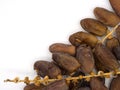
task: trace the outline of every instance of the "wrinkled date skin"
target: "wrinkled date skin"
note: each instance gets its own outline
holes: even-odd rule
[[[72,56],[68,55],[70,54],[60,53],[53,53],[52,57],[55,62],[62,68],[66,70],[67,72],[71,73],[77,70],[80,66],[79,62]]]
[[[53,53],[59,52],[71,54],[69,55],[75,55],[75,46],[61,43],[54,43],[56,44],[52,44],[49,48],[49,51]]]
[[[66,70],[62,68],[54,61],[51,62],[53,63],[60,68],[62,76],[63,75],[69,75],[69,74]]]
[[[86,44],[92,47],[96,47],[94,46],[96,45],[98,41],[97,37],[94,36],[94,35],[84,32],[80,31],[82,32],[78,32],[73,34],[69,37],[69,41],[72,42],[70,43],[76,46],[79,46],[81,44]]]
[[[33,84],[28,84],[30,85],[26,85],[24,88],[24,90],[41,90],[45,87],[42,83],[40,86],[36,86]]]
[[[57,78],[58,75],[61,75],[61,71],[59,67],[54,64],[53,62],[43,61],[36,61],[34,65],[34,69],[37,70],[38,75],[40,75],[42,77],[49,76],[49,78]]]
[[[80,45],[77,49],[76,57],[78,61],[81,65],[80,69],[81,67],[81,69],[84,73],[88,73],[92,72],[92,71],[94,67],[94,59],[92,51],[92,49],[90,48],[91,47],[85,44],[81,44],[83,45]]]
[[[118,39],[120,43],[120,25],[119,25],[115,32],[116,32],[117,39]]]
[[[110,50],[102,44],[100,43],[98,44],[97,44],[95,48],[94,53],[97,59],[106,69],[112,71],[110,70],[115,70],[119,68],[119,64],[117,60]]]
[[[97,78],[91,78],[90,83],[91,90],[110,90],[102,83],[104,82],[102,82]]]
[[[117,38],[113,37],[114,38],[108,39],[106,41],[106,47],[107,47],[112,51],[114,47],[115,47],[119,46],[119,42]]]
[[[98,77],[98,81],[99,79],[104,85],[105,83],[105,78],[103,77]]]
[[[81,23],[82,28],[88,32],[98,36],[102,36],[106,34],[107,30],[107,27],[103,24],[97,20],[91,18],[88,18],[81,20],[80,25]]]
[[[118,76],[118,77],[113,79],[111,82],[110,86],[110,90],[120,90],[120,76]]]
[[[113,52],[117,59],[118,60],[120,60],[120,46],[116,46],[118,47],[114,47]]]
[[[56,81],[52,83],[51,83],[41,90],[69,90],[69,88],[65,80],[58,80],[60,81]]]
[[[114,27],[115,26],[120,22],[120,18],[114,13],[110,11],[109,11],[106,9],[98,7],[97,7],[94,9],[94,13],[97,19],[104,24],[108,26]]]
[[[120,0],[109,0],[112,7],[116,13],[116,14],[120,16]]]
[[[90,87],[82,87],[78,89],[76,90],[91,90]]]
[[[94,58],[95,62],[95,69],[98,71],[109,72],[108,68],[107,70],[106,68],[95,56],[94,54],[95,60]]]

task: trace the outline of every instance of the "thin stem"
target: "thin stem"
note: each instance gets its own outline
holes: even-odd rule
[[[120,23],[116,25],[111,32],[106,35],[101,41],[103,44],[104,42],[109,36],[113,34],[120,24]]]
[[[111,35],[106,38],[110,39],[114,37],[113,36],[112,33]],[[111,32],[110,31],[108,28],[107,32],[106,36],[107,35]]]
[[[35,77],[35,79],[32,80],[29,80],[29,78],[26,79],[26,76],[24,80],[21,80],[18,77],[12,80],[8,79],[7,80],[4,80],[4,82],[14,82],[14,83],[23,82],[27,84],[34,83],[34,84],[39,86],[41,84],[47,83],[48,84],[49,82],[53,82],[58,80],[61,80],[61,79],[49,79],[47,75],[45,78],[42,79],[38,78],[38,76],[37,77]],[[94,74],[95,73],[91,74],[92,75],[82,76],[82,75],[76,77],[67,77],[67,78],[65,78],[66,81],[74,81],[74,80],[81,80],[82,79],[90,80],[90,78],[92,78],[92,77],[105,77],[105,78],[110,78],[111,76],[114,76],[114,73],[116,73],[116,75],[119,75],[120,74],[120,71],[115,70],[114,72],[108,72],[108,73],[105,73],[101,71],[98,72],[98,74]],[[47,78],[46,78],[47,77]]]

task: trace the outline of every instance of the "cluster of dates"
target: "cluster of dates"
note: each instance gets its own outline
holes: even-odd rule
[[[120,59],[120,26],[118,25],[120,22],[120,0],[109,0],[112,6],[116,13],[114,13],[106,9],[100,7],[96,7],[94,10],[94,14],[96,18],[97,19],[87,18],[86,18],[80,21],[80,23],[82,27],[86,32],[80,31],[70,35],[69,40],[71,44],[56,43],[51,45],[48,50],[52,53],[52,57],[53,61],[49,62],[49,61],[40,60],[35,62],[34,67],[34,68],[39,76],[43,78],[47,76],[51,79],[60,79],[54,81],[50,83],[44,84],[44,83],[39,86],[34,85],[34,83],[25,86],[23,90],[119,90],[120,88],[120,76],[115,73],[116,77],[111,81],[110,86],[109,88],[105,86],[105,77],[93,77],[89,79],[91,80],[85,79],[81,79],[67,80],[64,78],[68,77],[70,78],[79,76],[92,75],[92,73],[96,71],[96,72],[101,71],[106,73],[111,71],[115,72],[119,69],[120,65],[119,61]],[[106,38],[105,43],[101,42],[101,38],[105,37],[111,32],[107,29],[110,27],[114,27],[117,25],[115,29],[115,35],[110,35]]]

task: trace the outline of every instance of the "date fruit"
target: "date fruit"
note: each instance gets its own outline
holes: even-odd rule
[[[90,18],[86,18],[82,20],[81,19],[80,25],[81,23],[82,28],[88,32],[98,36],[102,36],[106,34],[107,30],[107,27],[103,24],[97,20]]]
[[[112,51],[114,47],[115,47],[119,46],[119,42],[117,38],[113,37],[114,38],[108,39],[106,41],[106,47],[107,47]]]
[[[79,87],[81,88],[77,89],[78,90],[91,90],[90,87]]]
[[[108,26],[114,27],[115,26],[120,22],[120,18],[114,13],[110,11],[107,10],[107,9],[99,7],[97,7],[94,9],[94,13],[97,19],[104,24]]]
[[[119,41],[120,43],[120,24],[116,30],[115,30],[117,38]]]
[[[113,78],[113,80],[111,82],[110,86],[110,90],[120,90],[120,76],[115,77],[117,78]]]
[[[97,37],[94,36],[94,35],[84,32],[80,31],[82,32],[73,33],[75,34],[70,35],[69,40],[71,43],[72,44],[76,46],[79,46],[81,44],[86,44],[92,47],[96,47],[94,46],[96,45],[98,41]]]
[[[95,69],[98,71],[109,72],[109,70],[97,59],[94,55],[95,59]]]
[[[84,73],[88,73],[92,72],[92,71],[94,68],[94,57],[92,51],[92,49],[90,48],[91,47],[85,44],[81,44],[83,45],[80,45],[77,49],[76,57],[78,61],[81,65],[80,69],[81,67],[81,69]]]
[[[49,78],[57,78],[58,75],[61,75],[61,71],[59,67],[54,64],[53,62],[43,61],[36,61],[34,65],[34,69],[37,70],[37,74],[41,76],[42,77],[49,76]]]
[[[105,78],[103,77],[98,77],[98,81],[99,79],[104,85],[105,83]]]
[[[62,53],[67,53],[71,55],[75,55],[75,46],[61,43],[54,43],[56,44],[52,44],[49,48],[49,51],[53,53],[61,52]]]
[[[111,71],[114,70],[118,69],[120,65],[119,64],[119,63],[115,57],[109,49],[102,44],[100,43],[98,44],[97,44],[95,48],[94,53],[97,59],[105,68],[106,69]]]
[[[65,80],[58,80],[60,81],[56,81],[52,83],[51,83],[42,89],[43,90],[69,90],[69,86],[67,84]]]
[[[53,59],[60,67],[64,69],[70,73],[71,73],[77,70],[80,66],[79,62],[75,59],[77,58],[73,58],[75,57],[68,55],[70,54],[60,53],[53,53],[52,57]]]
[[[113,52],[117,59],[118,60],[120,60],[120,46],[116,46],[118,47],[114,47]]]
[[[120,16],[120,0],[109,0],[112,7],[116,13],[116,14]]]
[[[110,90],[102,83],[104,82],[102,82],[97,78],[93,77],[95,78],[91,78],[90,82],[90,86],[92,90]]]
[[[37,86],[33,84],[28,84],[30,85],[26,85],[24,88],[24,90],[41,90],[45,87],[42,83],[40,86]]]

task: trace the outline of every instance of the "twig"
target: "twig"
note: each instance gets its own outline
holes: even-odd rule
[[[16,83],[23,82],[27,84],[33,83],[37,86],[40,86],[40,84],[46,84],[46,86],[49,82],[53,82],[59,80],[63,79],[62,78],[60,79],[49,79],[49,77],[47,76],[42,79],[38,76],[36,77],[32,80],[29,80],[28,76],[27,78],[26,76],[24,80],[20,80],[18,77],[12,80],[8,79],[3,81],[6,82],[12,82]],[[93,73],[93,74],[85,76],[79,75],[81,76],[74,77],[70,77],[64,78],[66,81],[70,81],[79,80],[83,79],[90,80],[90,78],[95,77],[102,77],[109,78],[113,76],[114,78],[114,75],[119,75],[120,73],[120,71],[116,70],[116,71],[105,73],[102,71],[100,71],[96,74]]]
[[[103,44],[104,42],[109,36],[113,34],[120,24],[120,23],[116,25],[111,32],[106,35],[101,41]]]

